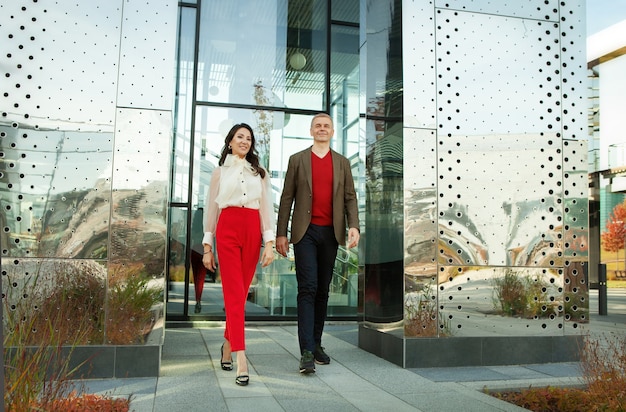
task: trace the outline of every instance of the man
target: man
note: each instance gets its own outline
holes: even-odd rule
[[[312,147],[290,156],[279,207],[277,225],[276,249],[283,257],[287,255],[289,245],[287,231],[293,205],[293,215],[291,219],[291,240],[294,250],[298,291],[297,299],[298,335],[301,354],[300,373],[315,373],[315,364],[328,364],[331,360],[320,343],[327,313],[329,288],[339,244],[346,244],[346,218],[348,226],[348,248],[357,246],[360,238],[357,200],[352,173],[348,159],[331,149],[330,142],[334,134],[333,122],[328,114],[320,113],[312,119],[310,133],[314,140]]]

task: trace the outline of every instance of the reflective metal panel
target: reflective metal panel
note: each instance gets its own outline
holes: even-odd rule
[[[560,3],[560,20],[559,29],[561,34],[560,45],[561,65],[560,69],[563,89],[562,98],[563,138],[588,141],[588,126],[587,122],[588,108],[588,78],[586,52],[586,19],[585,0],[570,0]]]
[[[409,130],[405,128],[404,172],[405,190],[415,189],[412,183],[428,173],[428,161],[409,154],[415,150],[435,150],[436,171],[433,197],[438,203],[430,209],[437,214],[436,262],[427,267],[431,248],[425,243],[411,251],[414,240],[410,227],[428,226],[429,218],[416,212],[415,203],[421,197],[405,193],[405,336],[480,336],[553,335],[578,332],[579,323],[588,322],[588,289],[586,284],[587,236],[587,195],[586,148],[575,141],[562,140],[580,136],[582,94],[580,76],[584,74],[579,14],[580,2],[567,6],[554,2],[515,3],[468,1],[437,1],[435,5],[435,39],[433,43],[436,56],[437,144],[431,147],[425,137],[412,147]],[[403,23],[404,46],[404,77],[415,84],[414,88],[405,87],[405,123],[415,111],[428,114],[428,66],[408,51],[420,40],[418,27],[427,28],[428,4],[405,2]],[[416,126],[427,126],[426,122],[415,122]],[[428,181],[423,179],[421,187],[428,187]],[[419,169],[418,177],[410,172]]]
[[[436,127],[436,93],[435,82],[436,78],[435,65],[435,50],[432,43],[435,34],[434,19],[434,10],[430,0],[422,0],[412,2],[404,6],[402,14],[402,38],[403,44],[402,59],[404,78],[403,102],[404,108],[403,121],[405,127],[415,127],[432,128]]]
[[[124,107],[147,108],[170,110],[172,106],[174,71],[174,67],[177,15],[176,3],[170,0],[152,0],[148,2],[140,0],[127,0],[124,4],[124,11],[121,29],[121,33],[119,70],[120,70],[117,105]]]
[[[560,114],[553,114],[559,107],[559,78],[548,70],[559,63],[558,52],[544,53],[558,43],[558,29],[552,28],[553,24],[499,16],[453,12],[445,10],[437,13],[438,37],[437,55],[442,56],[438,64],[439,118],[439,213],[440,223],[439,262],[446,265],[476,265],[557,266],[562,263],[560,200],[561,192],[561,142],[556,132],[560,125]]]
[[[548,133],[559,131],[561,118],[560,108],[559,43],[559,27],[553,23],[498,16],[440,10],[436,15],[437,58],[438,125],[441,135],[499,135]]]
[[[435,6],[437,7],[480,13],[502,15],[536,19],[541,20],[552,20],[557,21],[559,17],[559,0],[553,0],[526,1],[508,0],[491,1],[479,0],[435,0]]]
[[[366,16],[365,20],[367,25],[365,34],[367,43],[366,48],[366,71],[365,82],[360,86],[365,89],[366,97],[366,106],[360,110],[369,116],[380,116],[401,118],[403,114],[403,95],[402,28],[402,0],[381,0],[374,2],[367,2]]]
[[[562,228],[560,150],[549,137],[528,135],[510,136],[456,136],[442,139],[439,146],[439,263],[447,265],[561,266],[562,262]]]
[[[441,267],[445,278],[440,281],[439,290],[440,330],[448,336],[519,336],[530,335],[534,336],[563,334],[564,318],[563,287],[563,275],[561,270],[536,268],[492,267]]]
[[[436,259],[437,224],[436,209],[437,205],[436,188],[436,136],[434,130],[404,128],[403,144],[404,174],[404,310],[405,336],[437,336],[439,332],[437,293],[437,265]]]
[[[22,344],[36,346],[52,342],[75,345],[104,344],[106,273],[106,262],[88,259],[58,259],[52,258],[40,259],[17,259],[3,259],[2,272],[3,316],[4,333],[15,333],[12,340]]]
[[[59,0],[51,8],[44,2],[12,1],[2,5],[2,14],[7,17],[0,27],[0,52],[6,65],[0,98],[2,110],[9,113],[8,119],[18,123],[25,128],[45,128],[78,131],[112,131],[115,111],[115,95],[118,71],[119,43],[119,23],[121,19],[121,1],[78,2],[67,0]]]
[[[0,190],[4,202],[2,211],[4,226],[3,232],[9,242],[3,242],[2,256],[106,258],[108,232],[112,134],[106,133],[33,129],[16,126],[0,126],[0,140],[3,166]]]
[[[437,204],[435,186],[436,182],[435,133],[431,130],[404,128],[404,157],[405,161],[404,172],[404,215],[405,273],[420,276],[425,275],[430,276],[435,275],[437,227],[436,208]]]
[[[568,261],[564,269],[564,305],[565,333],[573,334],[578,333],[582,333],[580,326],[590,321],[589,289],[588,276],[588,262],[573,261]]]
[[[360,87],[365,88],[366,100],[365,107],[360,107],[366,118],[365,128],[366,160],[365,181],[366,185],[365,234],[363,241],[366,252],[364,256],[364,294],[363,311],[366,322],[385,323],[388,328],[390,322],[400,322],[404,315],[403,297],[404,293],[404,222],[403,206],[404,202],[403,171],[403,132],[401,118],[403,112],[402,63],[402,24],[401,1],[397,0],[366,2],[365,55],[366,83]]]
[[[11,61],[5,77],[12,80],[2,84],[2,107],[13,109],[2,112],[0,123],[1,162],[0,191],[6,203],[0,216],[2,222],[3,272],[10,256],[14,265],[21,265],[23,276],[44,275],[38,286],[54,288],[59,285],[64,292],[88,289],[82,296],[93,297],[93,303],[80,304],[82,313],[65,324],[80,330],[82,326],[79,316],[98,324],[98,337],[86,343],[103,343],[104,325],[127,323],[136,327],[130,339],[114,340],[107,334],[108,343],[145,343],[145,336],[162,316],[163,284],[162,278],[165,262],[165,223],[172,125],[169,110],[152,116],[143,112],[134,117],[122,109],[118,115],[115,143],[113,137],[118,85],[122,12],[122,2],[95,2],[79,3],[60,0],[51,9],[43,2],[16,1],[2,6],[3,13],[12,18],[0,26],[0,35],[7,40],[0,43],[1,54]],[[159,20],[147,40],[140,41],[127,31],[123,37],[145,49],[149,43],[159,49],[160,59],[150,61],[152,71],[161,75],[161,81],[142,79],[147,71],[135,72],[126,66],[121,76],[127,79],[134,77],[132,92],[139,96],[154,87],[158,95],[151,95],[151,103],[169,109],[172,65],[165,46],[149,42],[164,37],[174,39],[174,28],[165,34],[162,22],[175,22],[175,5],[163,2],[158,10],[151,4],[151,21],[157,14]],[[151,26],[142,10],[142,24],[132,15],[133,5],[126,1],[126,31]],[[51,316],[66,315],[63,307],[55,307]],[[116,265],[124,259],[126,265],[123,271]],[[174,45],[171,40],[168,46],[173,58]],[[110,235],[110,224],[115,225],[115,234]],[[136,305],[140,300],[148,305],[142,308]],[[55,303],[52,292],[45,297]],[[111,202],[113,180],[115,193]],[[115,253],[109,254],[111,243]]]
[[[151,110],[119,109],[117,119],[118,131],[115,138],[115,151],[113,163],[111,234],[111,248],[110,259],[115,262],[143,262],[149,275],[162,276],[165,266],[166,226],[167,184],[169,176],[169,149],[171,142],[171,113]]]
[[[403,274],[404,258],[403,243],[404,239],[403,208],[404,199],[403,176],[403,145],[401,123],[387,123],[383,121],[372,120],[367,122],[366,201],[365,225],[367,230],[365,238],[365,271],[364,286],[365,290],[364,305],[365,320],[373,322],[391,322],[401,320],[403,315],[402,302],[404,278]]]
[[[571,261],[586,261],[588,257],[589,243],[589,235],[588,230],[589,222],[588,193],[589,179],[587,169],[587,145],[585,141],[563,140],[563,165],[564,169],[563,176],[564,198],[564,256]]]
[[[165,111],[130,109],[119,109],[116,122],[115,150],[113,162],[110,248],[107,284],[107,319],[105,337],[108,344],[142,344],[149,340],[149,336],[139,333],[145,330],[149,332],[164,315],[163,304],[164,278],[166,263],[168,183],[169,176],[172,121],[171,112]],[[162,331],[154,338],[158,343],[162,338]],[[123,322],[124,311],[131,322]],[[124,295],[123,290],[133,291]]]
[[[563,161],[564,171],[563,175],[564,197],[564,246],[565,266],[564,270],[565,280],[564,300],[566,333],[580,333],[579,324],[589,322],[589,259],[589,202],[588,198],[589,184],[589,176],[587,170],[587,142],[578,140],[563,140]]]

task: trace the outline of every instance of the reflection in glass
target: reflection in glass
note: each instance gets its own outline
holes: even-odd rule
[[[195,24],[196,8],[181,7],[179,19],[178,60],[176,82],[176,101],[174,115],[175,122],[174,137],[174,148],[172,166],[171,198],[172,202],[187,202],[189,193],[190,155],[192,151],[190,146],[192,132],[191,128],[193,105]],[[195,148],[192,153],[197,156]]]
[[[402,161],[403,149],[401,124],[373,120],[367,122],[368,143],[367,147],[366,194],[367,194],[365,219],[367,228],[365,266],[365,286],[364,309],[365,319],[374,322],[383,322],[396,321],[402,319],[403,269],[404,264],[403,255],[403,165]]]
[[[0,190],[5,203],[2,211],[7,230],[3,231],[9,240],[3,243],[3,256],[106,258],[108,233],[110,180],[111,172],[111,134],[106,133],[27,129],[19,127],[0,126],[2,149],[5,159],[16,159],[7,163],[2,175],[3,184]]]
[[[202,231],[200,219],[213,170],[218,166],[219,158],[226,134],[233,124],[242,122],[257,125],[259,120],[257,111],[244,109],[204,106],[198,106],[196,117],[204,127],[196,130],[195,137],[197,143],[194,158],[195,169],[193,177],[191,231],[191,254],[186,295],[184,286],[178,282],[184,282],[184,260],[177,257],[185,250],[184,241],[186,234],[181,225],[187,225],[187,214],[172,208],[170,245],[175,247],[175,256],[170,256],[170,283],[168,299],[172,308],[170,313],[183,313],[182,303],[188,299],[188,314],[223,317],[223,309],[219,271],[219,255],[217,274],[206,273],[202,287],[201,306],[196,314],[196,280],[194,276],[194,252],[202,249],[200,244]],[[288,116],[280,112],[272,112],[271,116],[264,117],[260,128],[253,126],[256,138],[259,130],[267,130],[270,144],[258,149],[266,154],[262,157],[269,165],[275,209],[278,203],[289,158],[292,154],[311,146],[313,140],[308,134],[312,116],[292,114]],[[258,266],[250,291],[247,309],[249,316],[295,316],[297,291],[292,251],[287,259],[276,254],[274,263],[265,269]],[[342,245],[338,253],[331,290],[328,312],[329,316],[354,315],[357,304],[358,278],[358,250],[346,250]],[[351,139],[341,130],[336,130],[335,138],[330,142],[333,149],[346,153],[341,147]],[[355,180],[359,175],[359,169],[362,165],[357,152],[347,155],[352,161]]]
[[[444,335],[457,336],[491,336],[558,335],[563,333],[565,308],[564,303],[563,275],[561,270],[540,268],[488,267],[449,267],[445,266],[439,274],[440,329]]]
[[[389,0],[368,3],[365,19],[367,26],[364,31],[366,43],[366,84],[360,86],[366,90],[366,107],[360,107],[361,113],[366,113],[365,133],[366,171],[366,196],[365,225],[367,232],[364,238],[365,247],[364,290],[364,320],[375,323],[400,321],[403,317],[404,246],[403,219],[404,190],[403,183],[403,132],[401,119],[403,114],[403,81],[401,51],[402,45],[401,0]]]
[[[178,314],[182,315],[184,312],[185,292],[184,285],[187,280],[186,277],[187,243],[187,209],[180,207],[172,207],[169,211],[168,249],[169,253],[168,260],[167,311],[168,315]]]
[[[2,266],[3,322],[4,334],[11,333],[15,342],[30,346],[38,346],[54,340],[63,344],[82,345],[104,345],[105,324],[109,314],[120,308],[109,308],[108,315],[105,311],[105,300],[107,276],[106,261],[86,259],[58,259],[54,258],[36,259],[12,259],[10,263],[4,261]],[[136,344],[143,336],[143,332],[134,334]],[[148,310],[147,315],[152,315]]]
[[[176,11],[167,1],[134,4],[131,11],[110,2],[72,2],[61,0],[52,9],[33,1],[28,7],[20,7],[20,1],[2,6],[5,12],[15,17],[12,23],[0,26],[10,64],[6,76],[12,79],[3,91],[4,106],[13,108],[0,119],[1,195],[6,202],[1,211],[3,275],[8,273],[5,263],[11,262],[16,285],[37,285],[29,294],[21,294],[20,305],[47,311],[45,317],[63,320],[63,325],[85,333],[87,344],[160,344],[163,330],[155,327],[163,318],[163,277],[165,264],[166,218],[171,137],[171,74]],[[137,35],[137,28],[150,26],[152,36]],[[163,111],[136,109],[139,101],[143,107],[160,107]],[[140,54],[128,55],[131,48],[141,49]],[[40,338],[38,344],[50,342]]]
[[[437,295],[436,235],[437,231],[436,218],[436,160],[434,154],[437,147],[434,130],[404,128],[403,158],[412,160],[404,164],[404,294],[404,336],[424,336],[437,337],[446,331],[439,331],[439,325],[443,324],[439,314]]]
[[[199,101],[278,107],[287,107],[323,111],[326,91],[327,2],[323,0],[286,1],[282,0],[233,1],[210,2],[201,11],[199,58],[197,96]]]
[[[578,331],[580,324],[588,321],[587,259],[588,255],[588,222],[586,152],[585,143],[563,140],[562,132],[575,139],[582,129],[576,122],[581,116],[574,106],[583,100],[584,90],[577,90],[579,70],[560,74],[561,63],[579,58],[579,45],[557,46],[565,36],[578,39],[580,34],[573,25],[557,27],[559,5],[564,19],[576,24],[576,16],[563,12],[576,9],[580,4],[558,5],[554,2],[507,5],[477,1],[458,7],[457,2],[437,1],[434,8],[426,1],[406,4],[402,21],[410,23],[405,44],[428,46],[432,43],[438,61],[423,54],[405,53],[405,81],[414,82],[405,88],[404,173],[405,284],[404,333],[408,337],[561,335]],[[434,11],[436,44],[424,32],[413,28],[429,29],[429,12]],[[436,108],[429,109],[429,94],[436,94]],[[437,122],[429,123],[428,116],[436,111]],[[560,106],[567,103],[569,108],[565,112]]]

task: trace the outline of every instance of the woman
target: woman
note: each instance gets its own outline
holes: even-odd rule
[[[207,197],[203,246],[204,250],[203,263],[208,270],[215,271],[216,263],[213,246],[214,235],[216,240],[217,253],[220,261],[222,285],[226,316],[225,340],[221,349],[221,369],[232,370],[232,353],[236,352],[237,369],[236,384],[244,386],[250,382],[247,361],[245,354],[245,337],[244,333],[245,307],[249,288],[257,266],[262,239],[265,245],[261,260],[262,267],[268,266],[273,260],[273,250],[275,239],[273,206],[269,173],[259,164],[253,130],[249,125],[242,123],[232,127],[225,139],[218,167],[213,172]]]

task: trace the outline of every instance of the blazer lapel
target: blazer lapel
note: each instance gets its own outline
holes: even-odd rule
[[[332,157],[333,173],[333,194],[334,196],[337,192],[339,188],[339,180],[340,176],[344,176],[340,173],[341,161],[340,163],[339,158],[333,150],[331,148],[330,153]]]
[[[310,192],[312,192],[313,187],[312,186],[312,166],[311,161],[312,151],[309,147],[309,150],[305,151],[303,155],[302,161],[304,170],[306,174],[307,180],[309,187]]]

